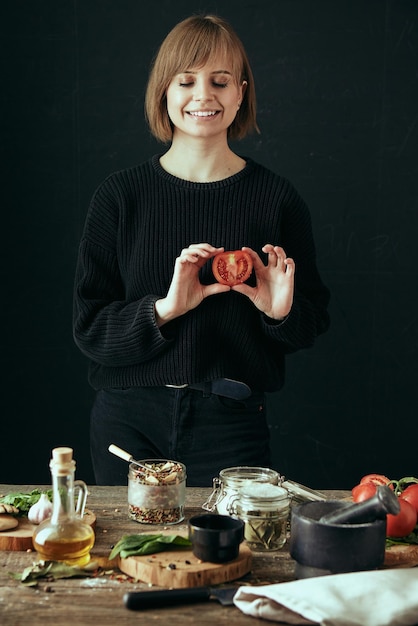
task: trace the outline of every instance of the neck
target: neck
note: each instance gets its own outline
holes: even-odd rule
[[[245,161],[231,150],[227,144],[214,145],[212,141],[210,147],[203,142],[196,142],[191,145],[189,141],[186,146],[180,141],[175,141],[167,151],[160,159],[161,166],[169,173],[179,178],[193,182],[213,182],[227,178],[241,171],[245,166]]]

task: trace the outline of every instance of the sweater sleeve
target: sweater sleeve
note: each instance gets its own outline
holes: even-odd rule
[[[117,248],[118,211],[117,203],[105,182],[95,194],[89,209],[79,251],[75,277],[73,315],[73,334],[76,345],[91,360],[101,364],[115,367],[126,366],[146,361],[163,351],[170,342],[162,334],[156,323],[154,304],[160,296],[151,294],[135,301],[127,301],[116,252]]]
[[[281,224],[281,239],[280,244],[284,249],[287,256],[293,258],[295,262],[295,286],[294,299],[291,311],[284,321],[277,323],[263,315],[263,325],[264,333],[273,340],[280,343],[284,352],[288,353],[311,347],[319,335],[327,331],[330,324],[328,309],[330,294],[328,289],[322,281],[317,267],[315,246],[314,242],[310,212],[306,204],[294,188],[289,184],[289,190],[284,203]]]

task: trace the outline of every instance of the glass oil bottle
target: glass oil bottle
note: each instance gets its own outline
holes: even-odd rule
[[[53,508],[51,517],[37,526],[33,535],[33,545],[40,558],[45,561],[57,561],[64,562],[69,565],[85,566],[90,560],[90,552],[94,544],[95,536],[92,527],[82,519],[87,495],[87,485],[82,481],[74,481],[75,465],[73,458],[73,449],[66,447],[53,448],[50,468],[52,477],[53,497]],[[75,506],[75,494],[78,490],[77,506]]]

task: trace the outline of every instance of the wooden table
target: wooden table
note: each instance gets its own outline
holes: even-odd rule
[[[174,626],[225,624],[237,626],[266,626],[266,621],[246,616],[236,606],[224,607],[216,601],[136,612],[125,609],[123,602],[125,592],[149,589],[147,584],[116,577],[120,570],[93,578],[58,579],[48,583],[41,580],[36,588],[26,587],[9,576],[9,572],[20,573],[35,561],[35,552],[2,551],[0,555],[0,623],[4,626],[47,626],[81,626],[93,624],[100,626],[122,626],[135,623]],[[139,524],[128,518],[127,507],[127,487],[110,487],[90,486],[87,507],[97,515],[95,546],[92,552],[92,558],[105,565],[112,547],[122,535],[139,533],[159,529],[155,526]],[[254,585],[269,584],[292,580],[294,568],[293,562],[285,546],[281,551],[268,553],[254,552],[251,572],[243,578],[230,584],[238,586],[246,584]],[[187,535],[187,520],[193,515],[203,512],[201,506],[210,493],[211,489],[187,488],[186,503],[186,520],[173,527],[173,532]],[[14,485],[0,484],[0,494],[4,495],[13,491],[30,492],[33,488],[48,489],[50,485]],[[327,496],[334,499],[346,496],[346,491],[328,491]]]

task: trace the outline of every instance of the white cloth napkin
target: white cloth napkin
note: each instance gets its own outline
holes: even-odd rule
[[[418,568],[404,568],[322,576],[263,586],[240,586],[234,598],[234,603],[243,613],[258,618],[290,624],[319,624],[323,626],[418,626]]]

